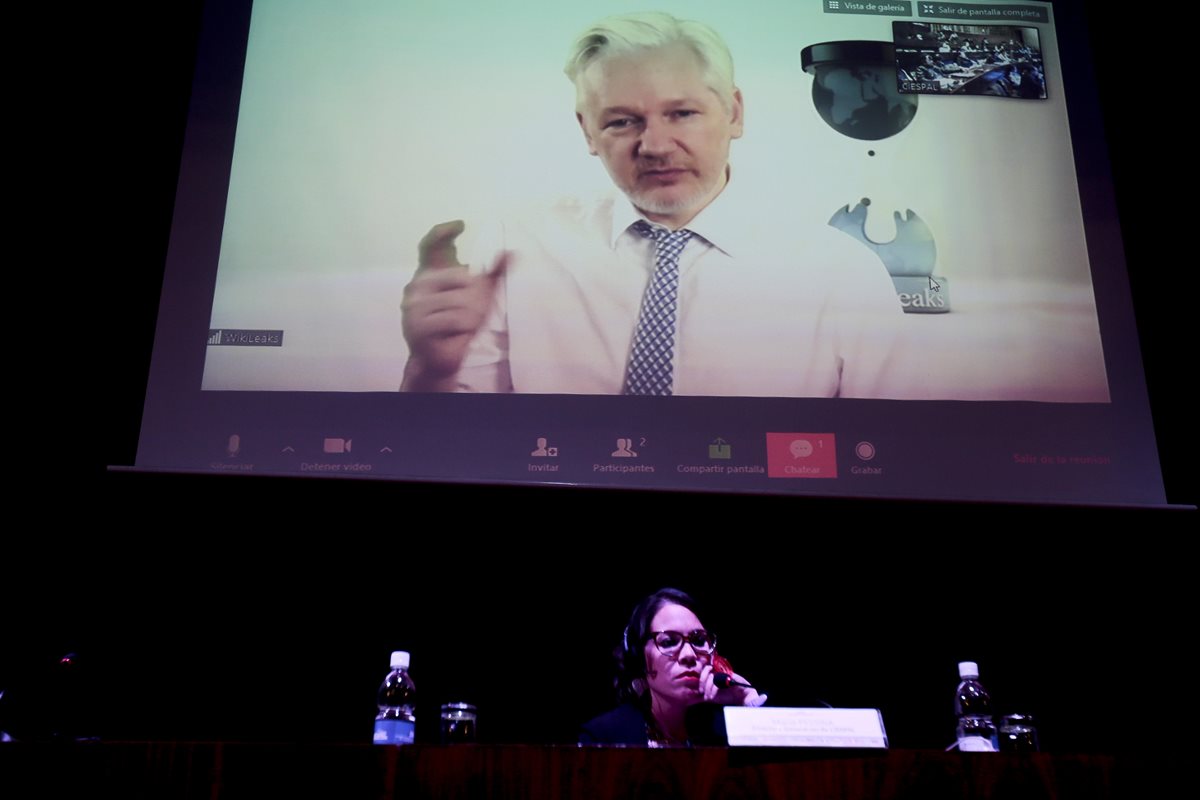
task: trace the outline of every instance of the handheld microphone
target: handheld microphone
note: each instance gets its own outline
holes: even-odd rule
[[[735,680],[731,675],[721,672],[713,672],[713,679],[714,685],[721,689],[729,688],[731,686],[736,686],[746,688],[755,688],[749,684]]]

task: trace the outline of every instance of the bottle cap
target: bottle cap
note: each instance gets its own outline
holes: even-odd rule
[[[979,670],[976,662],[965,661],[958,664],[960,678],[979,678]]]
[[[410,664],[410,652],[401,650],[391,652],[390,666],[394,669],[408,669]]]

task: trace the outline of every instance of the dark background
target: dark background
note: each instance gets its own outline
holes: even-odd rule
[[[836,705],[881,707],[894,747],[943,747],[953,739],[952,699],[958,660],[977,660],[1000,713],[1035,713],[1046,749],[1095,751],[1150,748],[1172,727],[1170,672],[1182,668],[1182,642],[1193,637],[1184,579],[1196,515],[1165,511],[601,491],[556,487],[482,487],[108,472],[106,466],[133,464],[183,132],[200,3],[190,0],[98,10],[65,21],[16,23],[31,51],[20,66],[35,101],[17,116],[28,134],[13,156],[24,198],[9,235],[29,248],[13,261],[10,294],[24,337],[10,351],[10,385],[34,388],[9,414],[11,521],[0,555],[5,622],[0,637],[0,727],[33,738],[61,732],[118,739],[368,740],[377,688],[392,648],[411,648],[419,698],[418,737],[433,737],[438,703],[462,698],[479,704],[483,738],[498,741],[571,741],[578,723],[608,708],[609,654],[635,601],[663,584],[684,587],[707,605],[702,616],[737,669],[785,704],[821,699]],[[1169,188],[1193,173],[1194,138],[1175,116],[1191,106],[1169,47],[1144,52],[1128,44],[1129,19],[1092,17],[1090,24],[1104,115],[1109,147],[1168,498],[1178,504],[1198,501],[1189,455],[1196,439],[1184,385],[1195,369],[1191,269],[1188,188]],[[56,664],[68,651],[78,655],[71,669]],[[1166,30],[1183,21],[1165,17],[1151,21]],[[1055,4],[1060,22],[1078,6]]]

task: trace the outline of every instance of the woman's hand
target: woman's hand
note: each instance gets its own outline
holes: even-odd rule
[[[711,664],[705,664],[700,671],[700,689],[705,701],[725,705],[761,706],[765,701],[766,697],[750,686],[741,686],[734,684],[722,689],[716,685],[714,677],[715,673]],[[743,684],[751,684],[745,678],[735,673],[727,673],[735,682]]]

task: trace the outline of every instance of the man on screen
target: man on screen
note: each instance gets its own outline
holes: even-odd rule
[[[813,225],[789,212],[788,197],[803,188],[782,186],[773,197],[751,196],[729,165],[730,142],[743,136],[745,103],[733,80],[733,61],[722,39],[709,27],[657,12],[602,19],[577,39],[565,71],[576,87],[576,116],[591,155],[598,156],[621,194],[592,203],[565,200],[527,222],[504,225],[503,240],[484,259],[459,263],[456,241],[465,228],[461,220],[437,225],[420,241],[418,271],[404,293],[403,326],[410,353],[401,389],[408,391],[461,391],[606,394],[756,396],[883,396],[892,325],[901,312],[885,270],[847,237],[822,224]]]

